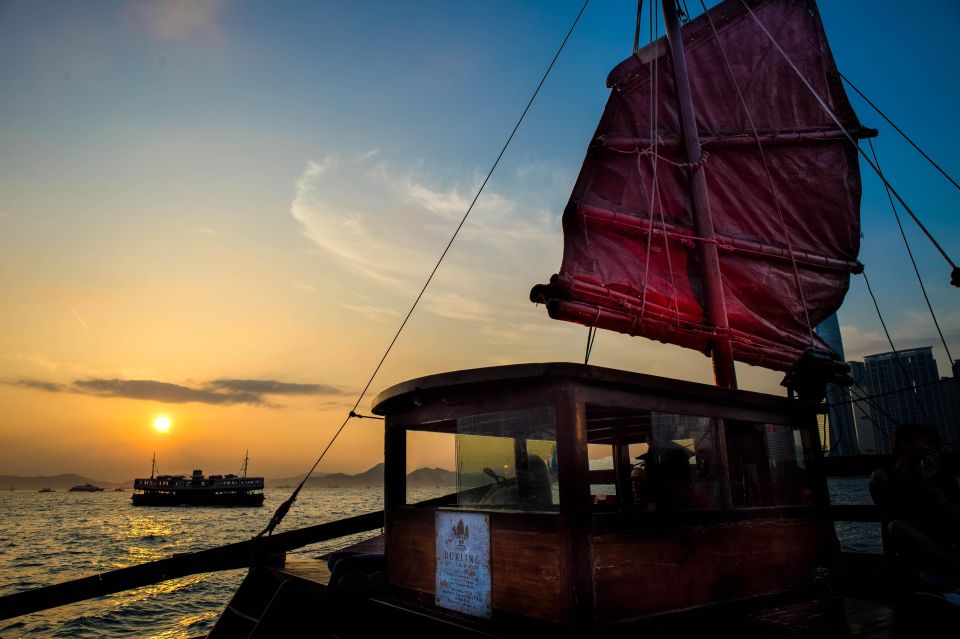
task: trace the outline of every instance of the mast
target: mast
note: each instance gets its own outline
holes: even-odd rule
[[[241,478],[246,478],[247,474],[248,460],[248,455],[249,451],[248,450],[245,452],[245,456],[243,464],[241,471]]]
[[[700,161],[701,149],[680,27],[674,0],[661,0],[667,37],[672,59],[680,111],[686,161],[695,165],[690,171],[690,192],[697,235],[702,239],[697,243],[702,272],[707,322],[715,328],[719,334],[712,341],[712,358],[716,386],[736,389],[737,383],[722,284],[720,267],[703,165]]]
[[[156,454],[154,450],[151,468],[151,474],[150,479],[154,479],[156,471]]]

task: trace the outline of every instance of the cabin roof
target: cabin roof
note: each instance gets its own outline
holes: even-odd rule
[[[396,406],[408,406],[410,398],[414,393],[454,387],[491,385],[505,382],[516,383],[541,383],[550,379],[571,381],[588,386],[596,386],[686,398],[695,397],[717,404],[771,409],[781,411],[797,408],[799,400],[750,391],[721,388],[706,384],[602,367],[564,362],[509,365],[460,370],[426,376],[399,383],[384,390],[373,400],[373,413],[386,416]],[[806,410],[823,411],[812,404],[806,404]]]

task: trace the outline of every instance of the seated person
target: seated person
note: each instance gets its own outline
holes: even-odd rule
[[[871,496],[881,511],[884,552],[895,561],[895,568],[906,572],[906,577],[920,582],[919,587],[946,590],[960,586],[960,488],[955,477],[939,468],[940,437],[935,428],[925,424],[902,424],[896,430],[892,439],[892,465],[874,472],[870,479]]]
[[[550,476],[546,463],[539,455],[530,454],[525,457],[525,463],[518,465],[517,477],[509,479],[502,479],[493,485],[479,503],[483,505],[494,506],[519,506],[525,509],[533,509],[550,508],[552,504],[552,492]]]

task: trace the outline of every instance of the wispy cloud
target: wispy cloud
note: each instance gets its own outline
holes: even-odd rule
[[[341,307],[363,315],[375,321],[382,321],[400,316],[400,312],[396,310],[384,307],[380,307],[367,304],[363,305],[359,304],[341,303]]]
[[[213,405],[229,405],[244,404],[258,406],[277,407],[268,401],[268,396],[317,396],[336,397],[344,394],[341,389],[328,385],[285,382],[269,379],[221,379],[191,386],[147,379],[90,378],[78,380],[68,384],[40,380],[24,379],[6,383],[10,385],[54,393],[73,393],[108,398],[121,398],[168,403],[201,403]]]
[[[911,311],[905,314],[902,320],[895,325],[888,324],[894,345],[898,350],[926,346],[942,348],[940,338],[928,313]],[[882,329],[866,329],[856,325],[843,324],[841,330],[846,359],[862,359],[864,356],[892,351],[890,345]],[[960,311],[938,315],[938,320],[944,333],[944,337],[953,350],[953,356],[958,357],[956,344],[960,344]],[[945,364],[949,368],[949,362],[941,362]],[[945,374],[948,369],[940,370]]]
[[[218,30],[218,21],[226,3],[222,0],[153,0],[139,4],[142,18],[150,34],[161,40],[179,40],[197,34],[203,34]]]
[[[260,405],[264,403],[263,397],[253,393],[237,391],[222,392],[217,390],[187,387],[182,385],[152,380],[92,379],[75,381],[73,385],[80,393],[102,397],[114,397],[141,400],[157,401],[165,403],[186,403],[193,402],[218,405],[243,404]]]
[[[276,380],[226,379],[210,381],[208,386],[223,390],[244,392],[262,395],[266,394],[275,395],[338,395],[343,392],[336,387],[330,385],[281,382]]]
[[[290,210],[304,236],[342,268],[348,268],[366,278],[370,294],[406,295],[416,291],[434,259],[438,256],[473,199],[483,177],[473,173],[460,181],[441,177],[420,162],[398,172],[382,159],[372,166],[360,166],[361,160],[346,160],[337,154],[309,162],[298,179]],[[546,172],[537,188],[524,186],[531,195],[522,201],[489,188],[479,198],[455,248],[456,256],[443,266],[448,281],[456,281],[457,291],[477,288],[476,284],[494,270],[502,270],[519,261],[537,260],[550,253],[550,244],[559,245],[559,211],[550,213],[557,197],[552,185],[553,173]],[[478,304],[479,297],[446,290],[438,280],[429,291],[434,303],[425,304],[426,309],[441,316],[459,319],[489,318],[490,307]],[[375,309],[354,304],[343,307],[375,316]],[[544,266],[544,278],[557,265]],[[371,157],[369,152],[359,157]]]
[[[428,310],[439,316],[457,320],[480,321],[488,321],[494,318],[495,308],[479,300],[462,295],[458,293],[446,291],[427,293],[424,303]]]
[[[84,329],[88,329],[88,325],[75,309],[71,308],[71,312],[76,319],[81,325]]]
[[[380,283],[392,286],[405,286],[411,265],[420,261],[418,253],[402,244],[389,241],[389,230],[378,224],[376,215],[356,209],[343,193],[337,190],[339,181],[348,175],[356,175],[353,171],[332,171],[344,165],[334,155],[318,161],[310,160],[296,183],[295,195],[289,210],[299,224],[301,233],[325,253],[345,265]]]
[[[41,390],[54,393],[59,392],[70,392],[70,387],[58,383],[24,379],[9,384],[24,387],[36,390]]]

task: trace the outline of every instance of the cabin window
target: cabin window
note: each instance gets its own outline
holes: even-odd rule
[[[615,447],[609,444],[588,443],[588,455],[591,485],[591,499],[594,504],[600,506],[617,506],[619,502],[616,489],[616,476],[614,468],[614,461]]]
[[[552,406],[503,411],[460,417],[456,425],[456,465],[459,499],[459,505],[483,509],[505,509],[535,511],[556,509],[559,502],[555,416]]]
[[[593,502],[601,507],[612,503],[647,511],[719,509],[721,505],[720,463],[716,443],[716,422],[708,417],[588,404],[586,410]],[[603,457],[595,453],[602,443],[610,450],[608,464],[601,468]],[[617,498],[601,497],[602,492],[615,490]]]
[[[407,473],[406,500],[408,504],[455,492],[457,506],[475,509],[542,511],[555,511],[559,505],[558,470],[554,407],[541,407],[476,414],[427,424],[406,426]],[[453,469],[450,480],[442,469]]]
[[[807,470],[806,455],[801,430],[782,425],[727,420],[726,425],[731,491],[735,507],[805,505],[813,503],[809,474]]]
[[[406,435],[406,503],[411,504],[448,495],[456,491],[456,438],[453,433],[417,430],[407,430]]]

